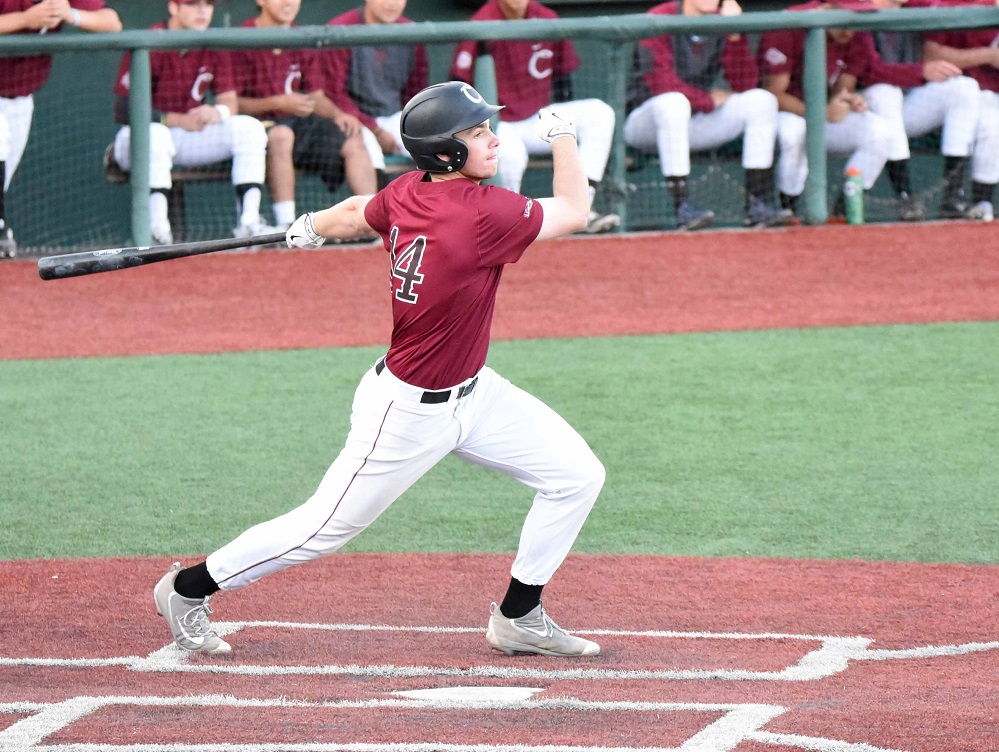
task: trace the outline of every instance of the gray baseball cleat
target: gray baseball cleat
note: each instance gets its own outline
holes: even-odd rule
[[[965,215],[969,219],[987,222],[992,222],[994,219],[994,209],[992,203],[988,201],[980,201],[968,209]]]
[[[676,214],[677,228],[679,230],[693,231],[708,226],[714,220],[715,216],[713,211],[695,206],[687,201],[683,201],[679,207]]]
[[[486,634],[487,641],[492,648],[511,656],[517,653],[529,653],[563,657],[592,656],[599,654],[600,648],[597,643],[571,635],[552,621],[541,604],[524,616],[516,619],[509,619],[504,616],[495,602],[490,605],[490,617]]]
[[[180,596],[174,588],[175,580],[182,566],[178,562],[173,564],[167,573],[162,577],[153,590],[154,600],[158,612],[167,622],[170,627],[175,643],[183,649],[194,652],[217,653],[229,653],[232,647],[212,630],[208,616],[211,612],[208,596],[202,599],[191,599]]]
[[[576,233],[581,234],[598,234],[612,231],[618,228],[621,224],[621,220],[619,215],[611,213],[603,215],[593,210],[589,212],[587,225]]]
[[[11,229],[6,224],[4,220],[0,219],[0,258],[14,258],[17,254],[18,248]]]

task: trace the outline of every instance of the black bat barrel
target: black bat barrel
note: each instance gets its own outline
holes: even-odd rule
[[[201,241],[161,246],[116,248],[59,255],[40,258],[38,262],[38,273],[42,280],[61,279],[135,267],[172,259],[259,245],[272,245],[285,242],[285,233],[272,234],[243,238],[233,238],[211,241]]]

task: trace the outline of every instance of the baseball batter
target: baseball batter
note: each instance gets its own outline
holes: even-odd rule
[[[794,220],[791,210],[774,207],[773,163],[777,129],[778,106],[774,95],[758,87],[759,74],[747,37],[738,33],[726,35],[671,34],[641,40],[636,49],[636,69],[628,104],[629,113],[623,131],[627,145],[658,153],[661,170],[673,199],[677,228],[691,231],[709,225],[715,214],[688,201],[687,179],[690,173],[690,152],[715,148],[743,135],[742,161],[746,181],[744,226],[750,227],[781,226]],[[735,0],[685,0],[660,4],[647,11],[653,15],[707,16],[716,14],[739,15],[742,10]],[[714,87],[719,74],[724,74],[732,90]]]
[[[563,656],[596,655],[600,646],[559,629],[541,605],[541,592],[568,553],[604,482],[604,467],[576,431],[553,410],[485,366],[496,294],[504,265],[517,262],[532,243],[571,233],[586,225],[589,207],[587,184],[572,125],[547,109],[538,114],[538,136],[552,147],[554,164],[553,197],[536,200],[480,182],[496,175],[500,142],[489,126],[489,118],[501,108],[488,104],[469,84],[450,82],[429,87],[415,96],[402,111],[402,136],[419,169],[397,179],[373,197],[352,197],[328,209],[299,217],[286,234],[290,246],[315,249],[327,238],[348,238],[378,232],[388,253],[394,325],[388,352],[366,372],[355,393],[347,442],[308,502],[280,517],[252,528],[193,568],[182,569],[176,563],[154,588],[154,600],[179,646],[191,651],[228,652],[231,647],[210,628],[208,598],[219,589],[237,589],[282,569],[334,552],[370,525],[400,495],[449,453],[512,476],[536,491],[524,524],[508,590],[500,606],[492,605],[485,638],[492,647],[510,655],[521,652]]]
[[[531,154],[550,154],[552,148],[535,133],[535,123],[538,111],[549,106],[560,116],[577,124],[580,151],[589,186],[591,208],[585,232],[596,233],[611,231],[620,226],[620,217],[615,214],[600,215],[592,206],[608,161],[614,133],[615,115],[612,107],[597,98],[574,100],[570,75],[581,64],[572,44],[569,40],[489,40],[485,46],[494,60],[498,99],[504,110],[500,113],[497,134],[501,141],[499,182],[509,190],[518,191]],[[559,18],[554,11],[533,0],[489,0],[471,17],[471,21],[493,21]],[[472,84],[480,42],[467,40],[457,46],[451,69],[451,78]]]
[[[153,121],[150,125],[150,227],[154,242],[168,244],[174,242],[168,214],[168,196],[172,188],[171,170],[174,164],[189,166],[205,165],[232,158],[232,180],[237,196],[237,225],[233,232],[235,237],[250,237],[271,232],[275,229],[262,221],[259,213],[265,172],[266,133],[262,124],[255,118],[237,114],[236,86],[228,53],[214,50],[160,51],[150,52]],[[151,27],[156,30],[173,31],[185,30],[204,31],[211,24],[215,0],[170,0],[167,4],[170,18]],[[130,53],[126,53],[120,67],[115,88],[115,117],[118,123],[128,123],[128,110]],[[130,166],[130,128],[126,124],[117,134],[114,144],[114,158],[127,171]],[[210,91],[216,97],[214,106],[205,100]]]
[[[0,187],[0,257],[16,255],[16,247],[13,232],[6,220],[4,198],[23,155],[28,140],[34,107],[33,94],[47,81],[52,65],[51,55],[27,56],[0,57]],[[115,32],[121,30],[122,24],[114,9],[105,7],[103,0],[0,0],[0,34],[45,34],[59,32],[66,24],[89,32]]]

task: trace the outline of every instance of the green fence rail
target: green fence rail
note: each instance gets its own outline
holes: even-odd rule
[[[805,66],[805,97],[807,112],[809,175],[804,202],[806,223],[823,223],[827,218],[824,122],[825,98],[825,29],[846,28],[867,30],[922,31],[999,27],[999,7],[966,7],[906,9],[867,13],[837,10],[804,12],[771,11],[746,13],[733,17],[650,16],[646,14],[493,22],[423,22],[385,26],[306,26],[289,29],[214,28],[203,32],[132,30],[114,34],[7,35],[0,38],[0,56],[85,51],[138,51],[202,48],[321,48],[393,43],[455,43],[466,40],[516,39],[562,39],[599,41],[609,45],[608,100],[617,113],[617,134],[607,173],[619,189],[625,186],[625,156],[623,138],[626,90],[632,47],[638,40],[669,33],[721,34],[736,32],[751,34],[780,29],[808,29]],[[139,243],[148,242],[148,179],[148,143],[143,144],[144,128],[132,127],[132,238]],[[150,87],[148,54],[133,54],[131,74],[131,125],[150,121]],[[625,215],[625,190],[618,190],[613,209]]]

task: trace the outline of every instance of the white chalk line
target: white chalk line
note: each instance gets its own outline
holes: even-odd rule
[[[228,705],[247,707],[318,707],[345,708],[412,707],[443,709],[483,708],[493,710],[517,709],[703,711],[724,714],[677,748],[642,748],[642,752],[727,752],[744,740],[817,752],[905,752],[865,744],[760,731],[761,726],[787,709],[775,706],[656,703],[595,703],[568,699],[507,701],[443,699],[372,700],[349,703],[296,703],[285,700],[248,700],[214,696],[171,698],[140,697],[112,698],[77,697],[58,703],[0,702],[0,713],[32,714],[0,732],[0,749],[29,752],[215,752],[496,752],[632,752],[631,748],[581,746],[479,745],[428,743],[377,745],[361,743],[341,744],[156,744],[113,746],[102,744],[39,745],[42,739],[108,704],[153,705]],[[792,640],[819,642],[821,646],[805,654],[796,664],[776,672],[711,669],[675,671],[591,669],[545,670],[483,666],[465,669],[425,666],[256,666],[190,662],[191,655],[171,643],[145,657],[131,656],[104,658],[0,658],[0,666],[71,667],[75,668],[120,666],[137,671],[218,673],[252,675],[309,674],[399,677],[442,676],[446,677],[556,680],[673,679],[705,679],[806,681],[824,678],[845,670],[851,661],[902,660],[961,655],[999,649],[999,641],[888,650],[868,648],[874,641],[868,638],[766,633],[722,633],[655,631],[588,630],[580,634],[648,637],[669,639]],[[445,634],[483,632],[476,628],[404,627],[387,625],[323,624],[268,622],[219,622],[214,626],[222,636],[253,628],[279,628],[330,631],[382,631]]]
[[[456,700],[377,699],[361,701],[296,701],[283,698],[251,699],[220,695],[178,697],[79,697],[59,703],[31,703],[36,714],[0,732],[0,744],[4,750],[20,752],[234,752],[640,752],[714,752],[729,752],[745,740],[818,752],[905,752],[859,744],[818,738],[761,732],[762,727],[788,710],[784,707],[758,704],[688,703],[587,701],[569,698],[512,701]],[[274,708],[302,708],[334,710],[353,709],[405,708],[451,710],[551,710],[621,712],[698,712],[722,715],[677,747],[616,747],[575,745],[469,744],[432,742],[381,744],[359,743],[238,743],[204,744],[170,743],[115,745],[84,743],[41,745],[46,737],[88,714],[110,706]],[[26,712],[28,703],[0,703],[0,712]]]
[[[558,680],[696,680],[715,679],[735,681],[815,681],[843,672],[854,661],[899,660],[954,656],[999,649],[999,641],[922,647],[896,650],[869,649],[874,640],[868,638],[774,633],[726,633],[659,631],[583,630],[579,634],[668,639],[766,641],[784,640],[818,642],[819,646],[803,655],[796,663],[776,671],[710,668],[698,669],[538,669],[487,665],[464,668],[418,665],[263,665],[233,664],[220,660],[191,660],[191,654],[171,643],[148,655],[104,658],[0,658],[0,666],[77,667],[122,666],[132,671],[225,674],[251,676],[297,675],[335,676],[340,675],[399,678],[431,677]],[[360,632],[377,631],[428,633],[433,634],[482,633],[481,629],[460,627],[329,624],[271,621],[220,621],[212,625],[221,636],[228,636],[247,629],[281,629]]]

